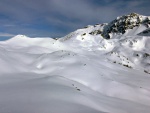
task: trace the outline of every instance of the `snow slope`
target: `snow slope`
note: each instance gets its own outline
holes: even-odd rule
[[[150,111],[150,63],[150,36],[139,33],[145,30],[144,25],[135,26],[132,30],[128,29],[124,34],[112,34],[113,36],[110,40],[103,38],[102,33],[105,28],[105,26],[110,24],[99,24],[92,26],[88,26],[85,28],[77,30],[62,38],[57,40],[50,38],[32,38],[22,35],[18,35],[9,40],[0,42],[0,108],[0,113],[149,113]]]

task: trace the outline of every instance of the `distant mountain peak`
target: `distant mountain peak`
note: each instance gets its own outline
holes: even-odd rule
[[[64,40],[73,39],[77,39],[77,38],[79,35],[82,41],[84,40],[82,39],[88,39],[87,37],[91,35],[94,37],[100,37],[105,39],[116,38],[123,37],[121,36],[141,35],[144,30],[150,28],[150,16],[144,16],[137,13],[132,13],[125,15],[117,17],[117,18],[109,23],[98,24],[94,25],[89,25],[81,29],[75,30],[77,31],[72,32],[69,34],[58,40],[66,41]],[[147,34],[145,35],[150,35],[148,34]],[[141,34],[139,34],[140,32]]]
[[[142,24],[146,25],[148,27],[150,23],[150,18],[136,13],[131,13],[127,15],[125,15],[118,17],[107,25],[105,27],[102,33],[102,36],[107,39],[111,38],[110,35],[110,33],[119,33],[123,34],[127,31],[125,30],[132,29],[137,26],[140,26]]]

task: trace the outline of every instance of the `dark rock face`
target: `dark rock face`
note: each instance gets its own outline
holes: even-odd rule
[[[96,31],[92,31],[91,33],[88,33],[92,35],[97,35],[102,33],[102,31],[98,30],[94,30]]]
[[[140,15],[135,13],[131,13],[131,14],[119,17],[113,21],[111,22],[107,25],[105,27],[102,33],[102,36],[107,39],[111,38],[110,37],[110,33],[119,33],[123,34],[125,33],[127,29],[133,29],[135,27],[140,25],[141,24],[145,24],[143,25],[149,26],[150,22],[150,20],[147,16],[147,18],[143,20],[143,16]]]

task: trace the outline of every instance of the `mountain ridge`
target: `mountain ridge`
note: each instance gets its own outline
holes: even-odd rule
[[[137,33],[137,34],[145,30],[150,27],[150,16],[145,16],[135,13],[131,13],[127,15],[125,15],[118,17],[114,20],[109,23],[98,24],[94,25],[89,25],[81,29],[79,29],[61,38],[66,38],[63,40],[65,40],[73,35],[73,33],[80,30],[84,31],[85,30],[86,32],[81,34],[84,35],[86,33],[90,34],[91,35],[99,35],[106,39],[114,38],[113,37],[114,34],[116,38],[116,35],[121,35],[125,34],[128,30],[132,30],[133,28],[138,27],[142,25],[143,25],[143,29]],[[92,30],[89,29],[92,28]]]
[[[109,23],[99,24],[93,25],[89,25],[81,29],[79,29],[61,38],[52,40],[53,39],[44,38],[46,39],[38,38],[34,38],[31,40],[30,38],[23,35],[18,35],[9,40],[3,43],[8,43],[8,45],[16,45],[16,43],[18,47],[29,47],[33,45],[36,46],[41,45],[41,46],[38,51],[44,50],[42,49],[46,48],[50,50],[46,50],[47,52],[52,51],[56,49],[58,50],[63,49],[78,51],[78,52],[82,50],[89,51],[97,51],[104,55],[109,62],[116,63],[118,64],[129,68],[140,69],[144,72],[149,74],[150,72],[150,59],[149,61],[150,53],[150,49],[149,51],[150,45],[150,38],[148,34],[149,32],[150,20],[149,16],[146,16],[140,15],[136,13],[129,13],[131,14],[121,16]],[[103,33],[111,35],[111,38],[104,38]],[[106,32],[107,30],[108,29],[111,31]],[[122,33],[123,28],[124,29],[124,33]],[[81,47],[81,50],[77,49]],[[31,52],[34,50],[28,50]],[[119,31],[113,31],[115,30],[113,29],[117,30]],[[126,26],[124,25],[127,24]],[[120,27],[118,26],[121,25]],[[24,42],[23,44],[21,43]],[[68,48],[66,47],[69,46]]]

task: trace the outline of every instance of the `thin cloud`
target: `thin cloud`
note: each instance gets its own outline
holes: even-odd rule
[[[0,37],[12,37],[16,35],[13,34],[0,32]]]

